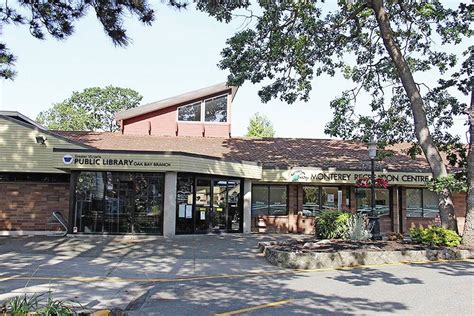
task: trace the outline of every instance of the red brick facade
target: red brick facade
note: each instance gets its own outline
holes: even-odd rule
[[[60,211],[67,221],[69,213],[69,183],[49,183],[27,182],[7,182],[5,183],[0,183],[0,231],[41,231],[56,230],[59,226],[52,224],[48,224],[53,211]]]

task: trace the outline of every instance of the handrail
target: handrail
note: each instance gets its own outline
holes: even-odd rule
[[[67,222],[60,211],[53,211],[52,216],[64,229],[60,236],[65,237],[68,233],[68,227]],[[53,236],[57,236],[56,234]]]

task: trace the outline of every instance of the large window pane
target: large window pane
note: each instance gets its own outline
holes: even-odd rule
[[[205,122],[227,122],[227,96],[223,96],[205,101]]]
[[[105,187],[103,173],[101,172],[80,172],[77,178],[75,189],[75,212],[74,227],[76,227],[79,232],[92,233],[102,232],[103,228],[104,197]]]
[[[201,119],[201,103],[199,102],[197,103],[180,107],[178,109],[178,120],[181,121],[200,121]]]
[[[98,172],[79,172],[75,186],[75,220],[74,225],[79,232],[90,233],[143,233],[162,234],[162,228],[164,178],[163,174],[153,173]]]
[[[390,214],[389,195],[389,189],[375,189],[375,211],[378,216],[388,215]],[[371,212],[372,198],[371,189],[365,188],[356,188],[356,203],[357,211],[362,212]]]
[[[435,218],[439,215],[438,204],[438,198],[436,193],[432,191],[425,189],[423,189],[423,217],[431,218]]]
[[[252,217],[255,217],[261,215],[268,215],[268,206],[269,208],[268,199],[268,186],[259,185],[255,185],[253,186],[252,187]]]
[[[287,215],[287,187],[285,186],[270,186],[269,189],[270,190],[269,215]]]
[[[303,215],[308,216],[315,216],[320,212],[319,191],[319,187],[311,186],[304,186],[303,189]]]
[[[370,212],[371,210],[371,193],[370,189],[362,188],[357,188],[356,191],[356,210],[359,212]]]
[[[387,189],[376,189],[375,192],[375,202],[377,215],[381,216],[390,214],[389,196],[389,192],[391,192]]]
[[[323,210],[324,209],[337,209],[338,205],[338,188],[336,187],[322,187],[321,197],[322,201],[321,201]]]
[[[422,217],[423,215],[422,202],[422,190],[420,189],[407,189],[406,192],[407,199],[406,208],[406,216],[409,217]]]

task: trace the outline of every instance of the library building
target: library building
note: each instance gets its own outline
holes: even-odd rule
[[[289,138],[249,138],[232,136],[232,113],[239,109],[231,107],[238,89],[222,83],[120,112],[115,117],[120,129],[116,132],[59,131],[47,129],[17,111],[0,111],[0,235],[51,234],[60,230],[68,234],[148,234],[170,236],[185,234],[254,233],[295,233],[310,234],[314,232],[314,221],[323,210],[336,209],[354,212],[371,210],[371,189],[364,184],[371,173],[371,164],[366,143],[331,139]],[[423,156],[412,159],[405,152],[406,146],[402,144],[385,149],[393,152],[391,156],[375,161],[376,178],[382,180],[375,190],[375,209],[380,219],[381,233],[396,232],[405,233],[413,225],[428,225],[439,221],[436,194],[426,189],[426,183],[431,177],[430,168]],[[453,198],[460,232],[464,223],[466,209],[465,194],[454,194]]]

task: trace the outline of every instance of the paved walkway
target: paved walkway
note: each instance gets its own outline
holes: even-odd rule
[[[205,235],[201,236],[181,236],[171,239],[158,237],[135,239],[99,236],[75,238],[32,237],[0,238],[0,301],[24,293],[39,293],[52,290],[55,297],[79,302],[87,308],[94,309],[115,307],[125,310],[131,315],[154,314],[160,315],[265,314],[380,314],[438,314],[469,315],[474,309],[474,261],[413,265],[386,266],[334,271],[300,272],[279,269],[267,263],[257,252],[256,245],[258,241],[294,238],[299,236],[283,235],[225,235],[215,236]]]

